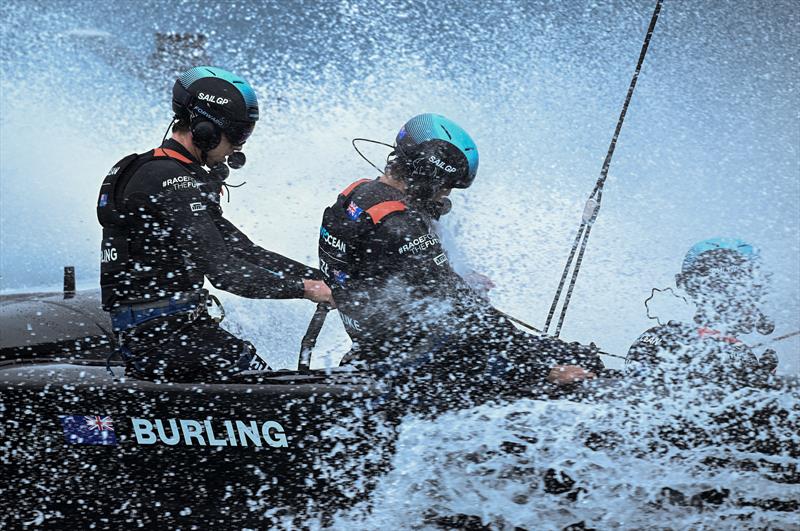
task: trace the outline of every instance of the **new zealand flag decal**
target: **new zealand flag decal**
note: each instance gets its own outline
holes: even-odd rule
[[[99,207],[103,207],[107,205],[108,201],[108,193],[104,193],[100,195],[100,196],[98,204]]]
[[[346,211],[349,218],[353,220],[357,220],[360,215],[364,210],[358,207],[355,203],[351,201],[348,206]]]
[[[99,445],[117,445],[117,440],[113,425],[113,421],[110,416],[90,416],[77,415],[73,416],[60,416],[64,434],[66,441],[70,444]]]

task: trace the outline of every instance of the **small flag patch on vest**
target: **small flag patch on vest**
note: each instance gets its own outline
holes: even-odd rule
[[[364,210],[359,207],[353,202],[351,201],[347,208],[347,215],[351,220],[356,220]]]
[[[97,445],[117,445],[117,440],[113,425],[113,419],[109,416],[98,416],[74,415],[70,416],[62,415],[60,417],[66,441],[70,444]]]
[[[107,205],[108,201],[108,193],[104,193],[100,195],[100,196],[98,204],[98,207],[103,207]]]

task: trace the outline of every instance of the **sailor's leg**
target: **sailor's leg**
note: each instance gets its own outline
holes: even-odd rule
[[[255,348],[251,343],[238,338],[224,329],[206,314],[202,314],[193,319],[183,316],[172,316],[154,325],[134,333],[128,345],[131,350],[140,369],[135,375],[141,378],[180,382],[214,382],[225,381],[234,375],[245,371],[270,369],[257,355]]]
[[[237,337],[223,328],[214,320],[201,316],[181,335],[180,342],[174,349],[174,360],[180,363],[172,371],[173,378],[190,378],[195,381],[199,379],[208,382],[225,381],[238,374],[269,370],[268,364],[259,357],[253,344]],[[186,348],[188,343],[192,348]],[[186,336],[191,333],[191,338]]]

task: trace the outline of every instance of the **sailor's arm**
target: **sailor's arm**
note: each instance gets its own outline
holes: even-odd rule
[[[246,235],[218,213],[212,213],[212,218],[223,237],[230,253],[238,258],[264,269],[281,274],[288,282],[292,279],[298,280],[303,284],[304,290],[303,298],[319,303],[326,303],[335,306],[330,289],[321,279],[321,274],[318,270],[274,252],[265,249],[252,242]]]
[[[281,272],[288,277],[296,277],[302,279],[321,279],[321,273],[316,269],[305,265],[275,252],[265,249],[254,243],[240,230],[229,221],[220,215],[213,217],[216,224],[225,241],[230,252],[240,258],[260,267]]]
[[[376,230],[376,241],[380,241],[382,248],[378,255],[388,257],[393,274],[397,275],[412,290],[415,298],[456,299],[460,302],[476,298],[475,294],[468,285],[452,268],[437,234],[412,212],[399,212],[384,220]]]
[[[510,340],[519,345],[528,353],[525,359],[512,360],[520,367],[524,366],[528,379],[546,379],[560,385],[570,384],[596,375],[575,365],[559,364],[571,358],[570,354],[574,349],[569,347],[567,343],[551,338],[539,338],[527,335],[517,329],[500,313],[478,294],[452,269],[437,234],[429,231],[425,224],[404,213],[386,220],[380,230],[381,235],[390,256],[394,256],[393,268],[404,277],[406,285],[412,286],[419,296],[431,297],[437,300],[455,299],[460,311],[468,314],[475,323],[475,327],[493,334],[508,336]]]
[[[223,238],[209,212],[198,207],[201,202],[197,188],[182,190],[167,190],[154,195],[153,202],[157,207],[161,219],[170,235],[164,242],[176,244],[193,266],[201,270],[215,287],[248,298],[261,298],[280,299],[303,298],[305,293],[304,284],[299,278],[258,266],[240,258],[229,251]]]

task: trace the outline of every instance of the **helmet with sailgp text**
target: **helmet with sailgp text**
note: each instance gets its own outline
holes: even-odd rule
[[[468,188],[474,180],[477,172],[479,158],[476,144],[465,130],[451,120],[438,114],[426,113],[414,117],[405,123],[396,136],[393,165],[402,164],[406,170],[399,173],[406,182],[411,196],[423,199],[431,198],[438,190],[449,188]]]
[[[715,237],[700,241],[692,246],[686,254],[682,263],[681,270],[682,274],[705,271],[709,269],[709,267],[750,263],[758,259],[759,253],[755,247],[738,238]]]
[[[220,68],[205,66],[200,66],[189,69],[179,76],[173,87],[172,107],[177,120],[188,125],[192,133],[194,144],[205,153],[213,149],[220,143],[223,132],[233,146],[240,146],[244,144],[252,132],[259,117],[259,108],[255,92],[249,83],[242,78]]]

